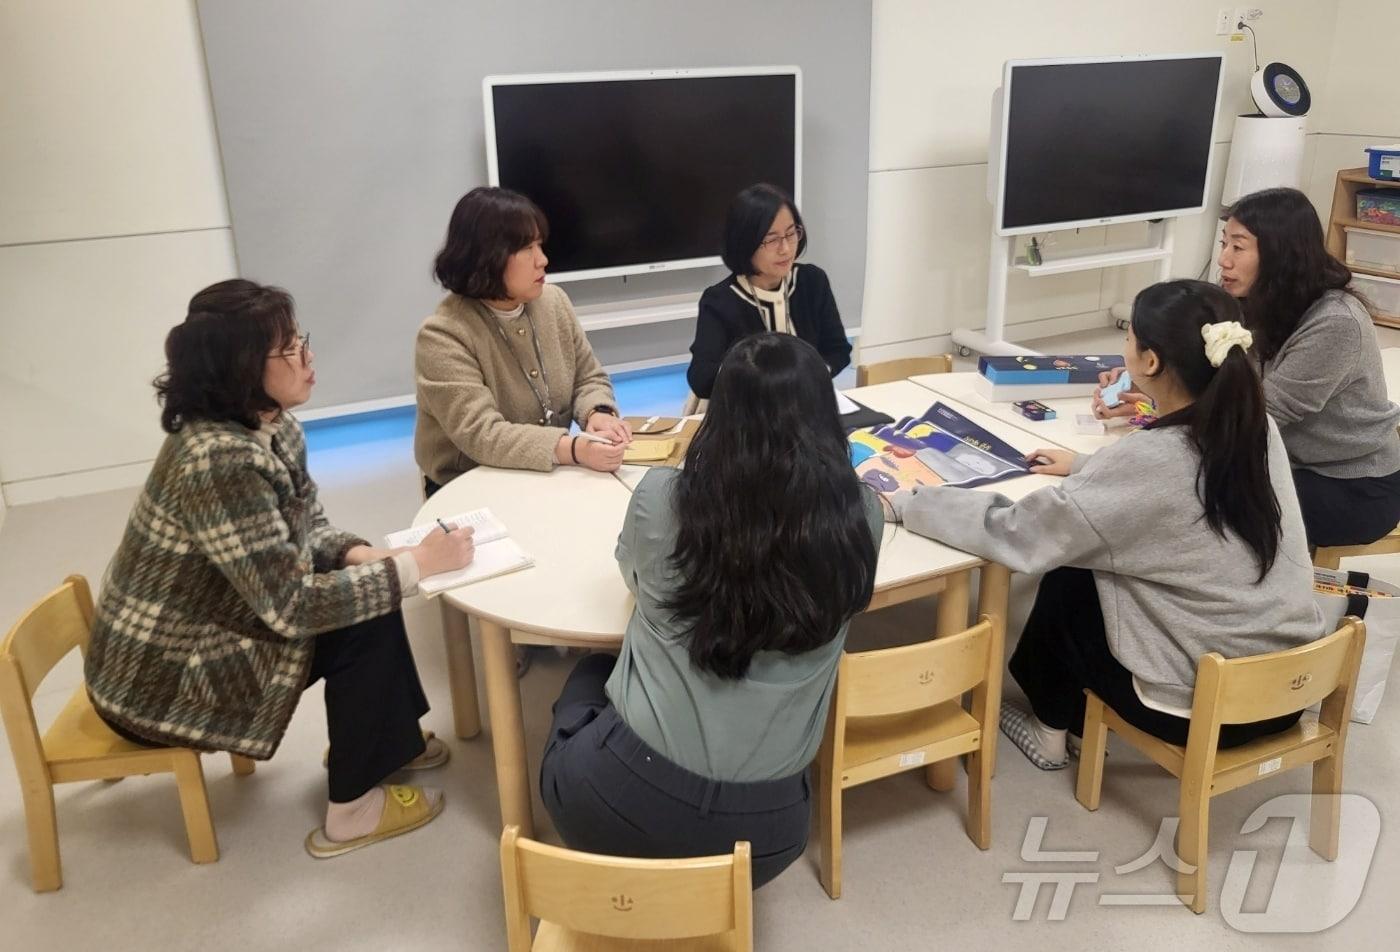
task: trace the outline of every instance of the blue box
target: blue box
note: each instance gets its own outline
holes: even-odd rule
[[[978,369],[980,374],[993,384],[1097,384],[1101,373],[1124,366],[1122,355],[1102,356],[1078,355],[1049,355],[1045,356],[984,356],[979,359]]]
[[[1392,145],[1367,147],[1365,151],[1369,154],[1369,161],[1368,174],[1370,178],[1385,181],[1400,181],[1400,142]]]

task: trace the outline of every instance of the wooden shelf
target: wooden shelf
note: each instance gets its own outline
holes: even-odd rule
[[[1377,269],[1372,269],[1350,265],[1346,265],[1353,274],[1358,274],[1373,277],[1400,281],[1400,272],[1394,271],[1385,271]]]
[[[1400,190],[1400,181],[1384,181],[1371,178],[1365,168],[1339,170],[1337,175],[1331,214],[1327,229],[1326,244],[1328,252],[1340,261],[1346,262],[1347,227],[1358,228],[1384,233],[1400,235],[1400,227],[1362,221],[1356,218],[1356,195],[1364,187],[1375,187]],[[1400,273],[1347,265],[1354,274],[1393,281],[1400,280]],[[1400,315],[1376,314],[1372,318],[1377,325],[1400,329]]]
[[[1364,169],[1351,169],[1339,171],[1338,180],[1344,182],[1377,186],[1382,187],[1400,187],[1400,180],[1380,180],[1371,178]]]
[[[1383,223],[1371,222],[1353,218],[1336,218],[1333,223],[1344,227],[1349,227],[1384,233],[1400,235],[1400,225],[1391,225]]]

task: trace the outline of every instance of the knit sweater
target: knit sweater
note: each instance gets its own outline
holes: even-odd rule
[[[392,558],[344,568],[345,552],[365,541],[328,524],[307,469],[304,438],[298,422],[287,414],[268,448],[248,428],[233,422],[190,422],[165,440],[105,576],[85,664],[85,677],[93,704],[104,718],[152,741],[266,759],[275,752],[306,683],[315,637],[397,610],[401,600],[400,582]]]
[[[1058,485],[1043,488],[1015,502],[997,493],[949,487],[923,488],[893,496],[896,511],[908,529],[1025,573],[1041,573],[1064,565],[1093,570],[1109,646],[1114,657],[1137,678],[1136,689],[1151,706],[1190,709],[1199,657],[1213,651],[1232,658],[1292,648],[1322,637],[1324,624],[1312,596],[1312,568],[1288,461],[1275,424],[1268,422],[1268,475],[1282,512],[1282,533],[1275,561],[1261,582],[1254,552],[1232,530],[1218,536],[1208,525],[1196,489],[1200,457],[1183,425],[1134,432],[1087,458],[1076,457],[1077,471]]]
[[[691,348],[692,360],[686,374],[690,389],[699,399],[709,399],[721,362],[731,346],[745,337],[766,331],[778,330],[774,305],[764,301],[741,285],[738,276],[731,274],[728,278],[706,289],[700,299],[695,338]],[[815,347],[824,359],[833,377],[850,364],[851,349],[826,273],[814,264],[795,265],[781,288],[787,299],[786,315],[789,331]]]
[[[1343,291],[1328,291],[1311,306],[1275,356],[1262,367],[1262,380],[1269,414],[1277,421],[1292,464],[1328,477],[1344,479],[1387,476],[1400,470],[1400,437],[1396,431],[1400,410],[1388,397],[1380,352],[1371,316],[1356,297]]]
[[[439,485],[480,464],[506,468],[547,471],[555,465],[554,449],[573,419],[582,425],[591,411],[602,405],[616,412],[616,402],[609,378],[596,358],[564,291],[548,284],[539,298],[526,304],[523,316],[502,321],[481,301],[449,294],[419,329],[415,351],[417,402],[414,455],[422,472]],[[551,418],[545,423],[536,392],[547,392]]]

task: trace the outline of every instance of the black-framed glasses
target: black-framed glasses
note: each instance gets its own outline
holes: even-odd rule
[[[308,332],[296,338],[300,346],[298,350],[279,352],[268,356],[268,359],[283,357],[299,357],[303,367],[309,366],[310,358],[310,333]]]
[[[805,234],[804,229],[800,226],[794,226],[780,235],[771,235],[763,239],[759,244],[766,249],[773,249],[784,241],[795,246],[801,242]]]

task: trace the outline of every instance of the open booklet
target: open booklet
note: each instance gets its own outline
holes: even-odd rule
[[[464,568],[419,579],[419,592],[430,597],[446,590],[530,567],[535,562],[509,535],[507,529],[487,507],[444,518],[443,522],[453,529],[468,527],[474,528],[473,539],[475,554],[472,562]],[[431,532],[439,528],[435,521],[385,535],[385,544],[392,549],[416,545]]]
[[[1021,452],[942,403],[934,403],[920,418],[908,417],[894,423],[852,433],[849,438],[852,462],[860,479],[882,493],[889,493],[918,486],[949,486],[972,487],[1020,476],[1030,472]]]

